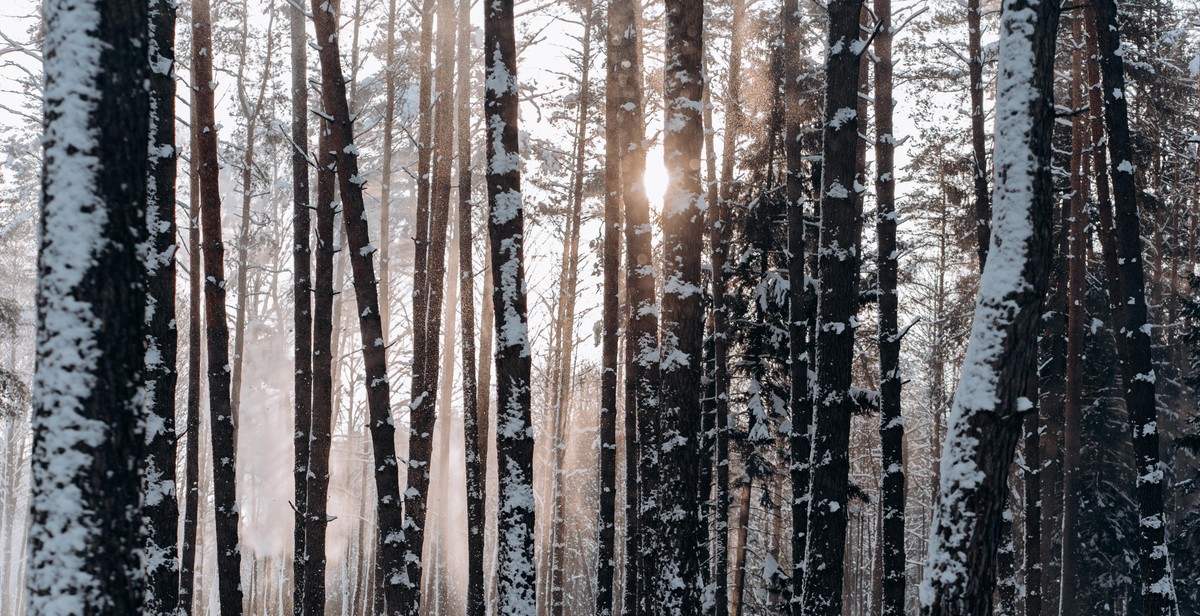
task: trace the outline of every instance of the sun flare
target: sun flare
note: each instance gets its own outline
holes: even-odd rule
[[[662,203],[669,179],[669,175],[664,163],[662,150],[657,147],[647,152],[646,165],[643,176],[644,185],[648,199],[653,203]]]

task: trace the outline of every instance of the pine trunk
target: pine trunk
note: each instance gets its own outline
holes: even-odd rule
[[[831,50],[826,66],[826,90],[820,237],[818,253],[818,278],[820,285],[817,313],[816,340],[817,389],[812,448],[812,476],[804,598],[805,610],[832,613],[841,612],[848,501],[850,415],[854,406],[849,392],[858,296],[859,257],[853,247],[860,245],[862,222],[857,183],[858,134],[861,121],[858,111],[861,51],[852,41],[860,41],[860,0],[836,0],[830,3],[828,40]]]
[[[338,40],[335,14],[323,0],[313,0],[312,4],[317,40],[324,42],[319,51],[322,77],[322,101],[330,126],[328,149],[334,152],[347,241],[353,276],[356,303],[359,313],[360,335],[365,372],[366,398],[370,420],[377,498],[376,509],[381,573],[388,614],[406,613],[407,605],[401,582],[406,539],[403,531],[393,419],[391,415],[384,343],[379,312],[379,300],[372,258],[375,249],[369,243],[367,222],[364,215],[362,180],[359,174],[352,121],[338,51]],[[327,522],[322,518],[315,521],[322,526]]]
[[[36,365],[33,392],[29,551],[26,576],[29,614],[141,613],[146,603],[144,574],[139,567],[142,465],[146,451],[141,423],[146,294],[138,244],[147,238],[146,202],[151,128],[150,96],[144,85],[151,77],[149,62],[149,17],[146,3],[129,5],[113,2],[51,0],[45,3],[45,80],[42,194],[38,260]]]
[[[178,502],[176,498],[176,394],[177,378],[176,279],[176,168],[178,156],[175,135],[175,77],[174,73],[176,5],[166,0],[153,0],[149,5],[151,139],[149,145],[147,203],[148,254],[144,255],[147,271],[145,398],[146,418],[143,427],[147,450],[143,467],[143,565],[148,589],[144,613],[174,616],[179,599],[178,520]]]
[[[977,251],[980,270],[985,266],[989,247],[992,221],[991,202],[988,187],[987,141],[985,127],[982,43],[982,32],[980,0],[967,0],[968,50],[968,70],[971,111],[971,127],[974,203],[976,226]]]
[[[396,50],[396,21],[397,17],[396,0],[389,0],[388,4],[384,76],[385,84],[380,181],[380,235],[379,288],[382,296],[380,304],[381,324],[386,346],[390,343],[391,312],[390,307],[391,290],[390,271],[390,256],[391,230],[390,226],[395,115],[396,111],[396,75],[397,71]]]
[[[308,558],[306,545],[308,476],[313,399],[313,330],[309,198],[307,45],[304,8],[294,4],[289,11],[291,58],[291,113],[293,226],[294,310],[293,318],[295,371],[294,382],[294,466],[293,470],[294,490],[293,613],[298,616],[305,613],[305,570]]]
[[[942,461],[939,496],[935,507],[929,555],[920,594],[923,614],[981,616],[991,613],[1003,509],[1008,501],[1008,474],[1024,415],[1036,407],[1031,400],[1037,359],[1036,335],[1048,284],[1052,250],[1050,227],[1054,205],[1050,161],[1053,120],[1053,64],[1059,5],[1018,0],[1005,0],[1001,20],[999,75],[997,80],[996,183],[993,199],[994,214],[989,258],[982,274],[971,336],[948,426]]]
[[[499,475],[498,532],[498,611],[513,616],[531,616],[536,613],[536,593],[534,541],[535,527],[533,485],[533,435],[531,417],[531,356],[528,333],[526,287],[524,271],[524,224],[518,142],[518,111],[517,60],[512,0],[496,0],[485,5],[484,29],[487,82],[484,100],[487,152],[487,185],[489,204],[489,234],[494,282],[497,395],[497,454]]]
[[[189,318],[187,407],[185,455],[185,484],[183,536],[180,548],[180,566],[178,608],[186,616],[192,615],[196,572],[195,567],[197,548],[199,485],[199,445],[200,423],[203,328],[201,308],[202,279],[201,242],[199,212],[200,196],[198,156],[191,156],[189,162],[189,283]],[[190,111],[190,144],[197,144],[199,131],[195,105]]]
[[[1120,30],[1115,0],[1097,0],[1094,5],[1099,53],[1115,212],[1115,227],[1119,282],[1124,297],[1121,303],[1123,320],[1117,339],[1121,352],[1126,404],[1132,425],[1137,473],[1137,498],[1139,513],[1139,561],[1141,577],[1142,613],[1148,616],[1170,615],[1177,611],[1166,540],[1163,499],[1165,471],[1160,456],[1155,393],[1155,380],[1147,309],[1133,149],[1128,122],[1128,103],[1125,94],[1124,62],[1121,52]]]
[[[234,461],[237,445],[231,402],[229,335],[226,313],[226,281],[224,271],[224,246],[222,237],[217,128],[215,119],[212,58],[212,24],[209,0],[196,0],[192,6],[193,29],[193,50],[192,65],[194,92],[200,134],[193,155],[199,158],[199,173],[201,188],[201,218],[203,237],[205,316],[207,335],[207,368],[209,387],[210,424],[213,470],[213,503],[215,510],[219,598],[221,616],[233,616],[242,612],[241,565],[238,513],[236,501],[236,472]]]

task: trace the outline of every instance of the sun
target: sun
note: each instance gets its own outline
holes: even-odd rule
[[[663,161],[663,151],[659,148],[655,148],[648,151],[643,178],[645,188],[648,199],[653,203],[661,203],[668,185],[669,175]]]

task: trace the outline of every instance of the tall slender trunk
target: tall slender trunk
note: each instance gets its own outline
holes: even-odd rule
[[[999,74],[997,79],[996,184],[993,196],[993,234],[987,263],[982,274],[971,336],[948,426],[927,564],[920,595],[924,615],[983,615],[991,612],[1002,512],[1008,499],[1008,474],[1024,415],[1036,407],[1031,400],[1037,359],[1036,334],[1048,284],[1052,248],[1049,228],[1054,204],[1050,160],[1053,119],[1053,67],[1059,8],[1057,4],[1005,0],[1001,17]]]
[[[879,294],[880,413],[881,467],[881,537],[882,594],[878,613],[884,616],[901,616],[904,612],[906,559],[905,546],[905,501],[906,481],[903,454],[904,422],[901,411],[900,347],[903,334],[899,329],[897,287],[898,275],[897,215],[895,202],[894,155],[896,141],[893,135],[893,84],[891,0],[874,0],[874,12],[879,24],[875,42],[875,93],[874,116],[876,131],[875,147]]]
[[[1081,112],[1072,117],[1069,212],[1064,223],[1067,240],[1068,275],[1067,280],[1067,331],[1062,461],[1063,465],[1061,533],[1062,543],[1059,606],[1059,616],[1076,616],[1078,610],[1076,598],[1078,590],[1078,562],[1081,539],[1077,529],[1080,503],[1080,434],[1082,427],[1083,365],[1085,316],[1087,216],[1085,205],[1088,199],[1088,117]],[[1084,12],[1076,10],[1072,16],[1072,48],[1070,92],[1072,109],[1084,108],[1085,84],[1084,61],[1086,50],[1083,27]]]
[[[982,30],[980,0],[967,0],[968,48],[968,68],[970,104],[974,205],[976,226],[977,252],[981,272],[986,263],[990,241],[992,219],[991,202],[988,187],[987,139],[985,129],[983,66],[982,47]]]
[[[147,270],[145,397],[144,435],[146,440],[146,454],[142,468],[144,539],[142,562],[147,585],[145,613],[174,616],[178,602],[179,562],[177,552],[178,528],[178,502],[176,498],[176,442],[177,330],[175,325],[176,309],[176,167],[178,158],[175,135],[175,77],[174,73],[176,5],[166,0],[155,0],[149,3],[150,133],[148,161],[147,204],[148,254],[143,256]]]
[[[311,360],[312,369],[311,388],[311,414],[306,438],[309,457],[306,464],[306,505],[305,518],[306,548],[304,614],[323,615],[325,607],[326,519],[332,420],[334,412],[334,360],[333,345],[334,327],[333,308],[335,295],[334,278],[334,262],[337,249],[335,237],[336,213],[336,162],[331,143],[329,122],[323,120],[318,122],[316,214],[316,243]]]
[[[237,445],[231,402],[229,334],[226,312],[226,282],[224,270],[224,244],[222,239],[217,132],[214,107],[212,24],[209,0],[196,0],[193,4],[193,49],[192,66],[197,120],[200,132],[193,156],[198,156],[201,188],[201,218],[204,239],[205,303],[207,337],[210,422],[213,470],[213,492],[216,526],[217,562],[220,609],[222,616],[232,616],[243,612],[240,574],[241,560],[236,493],[236,471],[234,461]]]
[[[701,562],[706,561],[707,538],[697,486],[701,416],[701,366],[703,329],[700,264],[703,238],[703,191],[700,173],[704,129],[701,111],[705,78],[703,71],[703,0],[667,0],[664,75],[664,162],[669,174],[662,215],[663,237],[663,288],[660,324],[660,409],[644,421],[658,421],[657,455],[661,476],[651,487],[654,500],[663,504],[658,511],[655,582],[649,589],[651,603],[657,613],[698,613],[701,608]]]
[[[485,460],[480,453],[487,450],[480,437],[488,431],[480,426],[480,408],[476,366],[476,335],[473,249],[474,245],[471,152],[471,95],[470,0],[460,0],[458,8],[456,110],[458,115],[457,142],[458,172],[458,239],[461,335],[463,418],[468,538],[467,616],[484,616],[486,606],[484,576],[484,545],[486,518],[485,483]],[[483,415],[486,419],[486,401]]]
[[[410,409],[409,462],[407,488],[404,493],[405,524],[408,553],[406,557],[407,580],[416,589],[420,588],[424,564],[422,556],[427,514],[433,444],[432,440],[439,381],[443,299],[446,268],[446,249],[451,191],[451,177],[454,149],[454,64],[456,31],[454,26],[456,7],[454,0],[437,0],[437,60],[432,110],[422,110],[423,117],[433,115],[432,183],[429,204],[424,287],[420,291],[425,301],[423,315],[417,315],[418,327],[422,332],[421,356],[414,355],[414,362],[420,362],[420,392],[414,389],[414,398]],[[416,615],[422,599],[416,591],[404,608],[408,614]],[[453,355],[452,345],[446,352]]]
[[[197,533],[199,522],[199,464],[202,351],[203,335],[202,313],[201,258],[199,159],[194,150],[189,160],[189,285],[188,382],[185,457],[185,485],[183,535],[180,550],[179,588],[178,606],[181,613],[187,616],[192,614],[196,573]],[[199,126],[196,106],[192,104],[190,112],[190,144],[194,148],[199,139]]]
[[[147,3],[48,0],[45,4],[43,173],[37,278],[36,360],[31,427],[33,438],[30,478],[29,545],[26,578],[29,613],[141,613],[145,605],[145,576],[139,565],[142,469],[146,447],[141,429],[146,297],[145,274],[138,248],[147,238],[147,187],[151,130],[150,107],[149,17]]]
[[[652,360],[658,353],[658,315],[655,298],[655,279],[649,206],[643,179],[646,163],[643,96],[641,8],[634,0],[613,0],[609,7],[609,42],[617,86],[612,93],[619,103],[616,126],[620,127],[619,137],[621,193],[625,208],[624,234],[626,245],[627,332],[625,362],[625,420],[627,444],[626,507],[631,520],[627,535],[625,573],[625,607],[630,614],[650,613],[647,609],[648,593],[643,592],[645,579],[644,557],[653,550],[650,532],[654,512],[651,499],[644,498],[646,487],[653,484],[658,471],[652,444],[658,405],[658,366]]]
[[[331,8],[321,0],[313,0],[312,4],[317,40],[324,43],[319,50],[322,78],[322,100],[326,115],[330,118],[329,149],[334,152],[347,241],[353,276],[356,303],[359,313],[360,335],[365,373],[366,396],[369,415],[377,495],[376,506],[381,574],[383,578],[387,609],[390,614],[402,614],[407,607],[401,581],[406,538],[403,532],[393,419],[391,414],[384,342],[379,313],[379,301],[372,256],[376,249],[370,245],[363,201],[362,180],[359,174],[353,128],[339,56],[336,18]],[[319,525],[325,525],[324,518],[315,521]]]
[[[379,287],[382,297],[380,305],[381,324],[386,347],[390,338],[391,315],[390,304],[391,291],[390,270],[390,245],[391,241],[390,220],[395,115],[396,109],[396,22],[397,17],[396,0],[389,0],[388,5],[384,75],[385,83],[385,102],[383,114],[382,151],[380,186],[380,235]]]
[[[1120,52],[1120,30],[1115,0],[1097,0],[1094,5],[1105,113],[1116,216],[1115,225],[1120,284],[1123,295],[1123,322],[1117,338],[1121,352],[1126,402],[1134,435],[1137,475],[1137,496],[1139,512],[1139,557],[1143,613],[1152,616],[1171,614],[1177,610],[1165,533],[1163,498],[1165,470],[1160,458],[1155,401],[1155,379],[1148,322],[1133,150],[1129,129],[1123,58]]]
[[[737,511],[736,522],[734,528],[732,580],[730,591],[730,603],[729,612],[735,616],[742,616],[744,609],[744,600],[747,571],[747,546],[751,500],[753,489],[752,479],[751,475],[746,475],[740,485],[736,499]]]
[[[620,264],[621,184],[619,127],[617,123],[620,111],[620,103],[617,97],[617,73],[615,69],[615,47],[612,43],[614,19],[610,12],[603,37],[606,42],[605,121],[604,197],[601,264],[602,270],[602,291],[601,376],[599,410],[599,525],[597,555],[597,588],[594,612],[596,616],[613,616],[616,612],[614,603],[616,582],[616,536],[615,527],[617,486],[616,482],[617,452],[616,420],[618,388],[618,357],[620,318],[620,293],[619,274]],[[627,533],[631,521],[628,510],[625,517]]]
[[[1026,415],[1023,424],[1024,487],[1024,554],[1023,563],[1024,585],[1023,583],[1025,616],[1040,616],[1042,601],[1042,569],[1041,546],[1042,542],[1041,519],[1041,462],[1039,410],[1035,408]],[[1035,384],[1030,386],[1031,391],[1036,390],[1036,377]]]
[[[828,42],[831,50],[826,63],[826,92],[822,179],[821,224],[818,254],[818,277],[820,284],[817,312],[816,356],[817,374],[816,404],[811,456],[812,472],[804,598],[805,610],[834,613],[841,611],[845,543],[848,509],[847,496],[849,469],[849,428],[853,402],[849,395],[858,289],[859,258],[854,248],[860,244],[862,223],[857,182],[857,153],[860,121],[858,111],[861,53],[860,0],[837,0],[830,3]]]
[[[309,198],[307,46],[303,6],[293,5],[289,11],[291,58],[291,117],[292,164],[294,303],[294,430],[293,434],[294,462],[293,470],[295,507],[293,565],[293,613],[298,616],[304,613],[306,580],[305,572],[308,556],[306,545],[307,534],[309,457],[313,401],[313,327]]]
[[[498,611],[515,616],[531,616],[536,613],[535,555],[534,551],[535,519],[533,489],[533,441],[530,392],[531,356],[528,335],[524,266],[524,228],[518,135],[518,102],[517,61],[512,0],[496,0],[486,4],[484,21],[486,71],[487,75],[484,100],[487,153],[487,184],[489,203],[489,231],[494,281],[497,391],[497,450],[499,477],[498,536],[500,546]]]

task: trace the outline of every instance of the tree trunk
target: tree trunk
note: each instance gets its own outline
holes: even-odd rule
[[[616,47],[613,42],[615,23],[610,2],[604,39],[606,43],[605,126],[604,198],[601,265],[602,269],[602,295],[601,374],[599,418],[599,523],[597,554],[597,585],[595,616],[612,616],[616,613],[614,603],[614,588],[616,584],[615,550],[616,536],[615,531],[617,446],[616,421],[618,386],[618,357],[620,318],[620,296],[619,272],[620,268],[621,180],[620,159],[622,142],[618,133],[624,128],[617,125],[620,109],[617,93]],[[627,533],[631,521],[628,509],[625,517]]]
[[[642,422],[658,420],[657,459],[662,479],[651,485],[654,501],[665,504],[659,510],[655,572],[657,580],[648,590],[655,613],[700,613],[702,593],[700,563],[706,561],[707,535],[697,488],[701,415],[701,366],[703,329],[700,264],[703,238],[703,190],[700,173],[704,129],[701,112],[705,78],[703,71],[703,0],[667,0],[664,76],[664,162],[669,174],[662,215],[663,237],[663,290],[660,326],[662,347],[659,358],[661,379],[660,394],[661,407]]]
[[[613,0],[608,9],[609,38],[617,87],[611,92],[620,105],[615,126],[619,128],[621,194],[625,209],[627,316],[625,403],[627,448],[626,505],[631,522],[627,532],[624,605],[631,615],[647,613],[648,596],[644,591],[644,557],[653,550],[650,534],[654,512],[643,492],[657,476],[656,462],[652,457],[652,439],[658,399],[658,367],[652,360],[658,353],[658,328],[649,205],[643,180],[646,163],[643,96],[641,6],[632,0]]]
[[[497,451],[499,476],[498,533],[499,568],[498,611],[515,616],[531,616],[536,613],[535,555],[534,550],[535,521],[533,487],[533,439],[530,396],[531,356],[528,336],[526,286],[524,271],[524,221],[521,194],[518,122],[517,60],[512,0],[496,0],[485,5],[485,55],[488,76],[484,100],[487,152],[487,184],[489,203],[489,231],[494,281],[497,394]]]
[[[440,337],[442,326],[442,309],[446,268],[446,249],[451,191],[451,176],[454,148],[454,107],[455,5],[453,0],[437,0],[438,30],[436,80],[432,111],[423,111],[423,117],[433,113],[434,123],[431,200],[429,205],[425,287],[420,291],[425,300],[423,316],[417,315],[423,338],[421,356],[414,355],[414,362],[420,362],[420,393],[415,389],[410,415],[408,486],[404,493],[407,549],[407,580],[419,590],[424,566],[422,555],[425,534],[433,443],[432,439],[440,371]],[[407,614],[416,615],[422,598],[414,596],[406,606]],[[445,351],[453,354],[453,346]]]
[[[1096,0],[1095,8],[1106,125],[1116,214],[1115,223],[1119,281],[1123,296],[1123,322],[1117,337],[1122,358],[1126,405],[1130,416],[1138,471],[1137,494],[1139,513],[1139,559],[1141,578],[1142,613],[1151,616],[1173,614],[1176,610],[1174,587],[1171,575],[1163,509],[1163,481],[1165,470],[1160,459],[1155,400],[1155,373],[1152,360],[1150,330],[1148,322],[1133,150],[1129,129],[1123,58],[1120,52],[1120,32],[1115,0]]]
[[[185,458],[185,499],[182,543],[180,549],[179,589],[178,605],[180,612],[186,616],[192,615],[196,573],[197,531],[199,523],[199,457],[201,390],[203,327],[201,309],[202,296],[201,277],[201,259],[199,157],[194,155],[189,160],[189,282],[189,321],[187,407]],[[199,126],[196,105],[190,109],[190,143],[194,148],[199,139]]]
[[[213,469],[213,486],[216,527],[218,581],[221,616],[231,616],[242,613],[242,596],[240,576],[241,560],[236,492],[236,472],[234,461],[237,446],[231,406],[230,365],[224,266],[224,245],[222,239],[217,131],[214,108],[212,26],[209,0],[196,0],[192,6],[193,28],[193,80],[200,134],[193,155],[198,157],[201,188],[201,218],[204,239],[205,303],[207,337],[210,422]]]
[[[812,485],[809,505],[808,550],[805,578],[804,602],[806,611],[836,613],[842,610],[842,589],[848,508],[849,444],[850,415],[854,405],[849,394],[858,293],[859,258],[854,248],[860,244],[862,221],[856,186],[859,125],[858,107],[861,52],[851,41],[860,41],[861,0],[837,0],[830,3],[828,40],[831,50],[826,66],[826,89],[820,244],[818,254],[819,292],[816,341],[817,389],[814,395],[817,404],[812,443]]]
[[[175,135],[175,78],[174,71],[176,10],[174,2],[155,0],[149,3],[150,125],[147,196],[148,254],[144,255],[147,271],[145,398],[146,415],[143,428],[147,451],[143,468],[143,562],[147,586],[145,614],[174,615],[177,609],[179,584],[178,537],[178,502],[176,498],[176,395],[177,378],[176,279],[176,167],[178,158]]]
[[[486,519],[485,483],[485,460],[480,454],[487,446],[481,442],[481,434],[486,434],[486,429],[480,430],[480,408],[476,372],[476,334],[473,253],[474,240],[473,227],[474,209],[472,199],[470,79],[471,75],[470,22],[470,0],[460,0],[458,9],[456,106],[458,115],[457,153],[458,159],[458,236],[461,335],[463,416],[468,538],[467,616],[484,616],[486,606],[484,576],[484,543]]]
[[[144,85],[151,77],[148,52],[150,19],[146,4],[51,0],[45,3],[45,80],[42,194],[39,234],[36,365],[33,387],[31,490],[27,581],[29,613],[141,613],[146,602],[144,573],[139,568],[142,522],[140,507],[144,442],[141,428],[146,294],[138,244],[147,238],[146,202],[151,128],[150,95]]]
[[[391,238],[390,217],[396,97],[396,79],[397,65],[395,49],[396,43],[396,21],[397,17],[396,0],[389,0],[388,5],[384,75],[385,83],[385,104],[383,114],[382,152],[380,186],[380,236],[379,288],[382,296],[380,304],[381,326],[384,335],[385,347],[390,343],[391,312],[390,307],[391,288],[390,273],[390,248]]]
[[[993,238],[980,284],[972,332],[948,426],[938,501],[935,508],[928,562],[920,594],[923,613],[933,615],[983,615],[991,612],[1002,511],[1008,499],[1008,471],[1021,430],[1022,416],[1033,409],[1033,377],[1037,362],[1036,335],[1048,282],[1052,250],[1050,229],[1053,207],[1050,155],[1053,120],[1053,64],[1059,5],[1018,0],[1005,0],[1001,20],[999,77],[997,81],[996,178],[994,197]]]
[[[1064,222],[1064,231],[1067,235],[1067,331],[1062,461],[1062,505],[1061,528],[1062,540],[1059,616],[1077,616],[1078,562],[1081,539],[1077,527],[1080,503],[1080,434],[1082,427],[1083,365],[1085,318],[1087,215],[1085,207],[1088,197],[1088,118],[1082,113],[1072,115],[1069,212]],[[1073,46],[1070,91],[1072,109],[1084,108],[1084,91],[1086,80],[1083,66],[1086,46],[1083,31],[1083,11],[1075,11],[1072,17]]]
[[[903,454],[904,423],[901,406],[900,350],[902,335],[898,323],[898,272],[897,215],[895,203],[893,113],[893,84],[891,0],[874,0],[874,12],[879,24],[875,42],[875,96],[874,115],[876,131],[875,148],[879,290],[880,428],[882,482],[880,490],[882,559],[882,594],[878,613],[884,616],[901,616],[904,612],[906,559],[905,546],[905,501],[906,481]]]
[[[359,175],[353,129],[340,62],[335,14],[323,0],[313,0],[312,4],[317,40],[325,43],[320,49],[323,108],[330,119],[329,150],[334,151],[346,234],[353,276],[356,303],[359,312],[360,336],[365,371],[366,397],[370,419],[377,497],[377,511],[380,563],[384,584],[387,609],[390,614],[402,614],[407,607],[401,581],[406,539],[403,532],[393,419],[391,415],[385,353],[372,255],[375,250],[369,243],[367,223],[364,214],[362,186],[364,182]],[[316,524],[324,526],[327,520],[319,519]]]
[[[990,196],[988,190],[987,138],[985,131],[983,64],[981,39],[982,33],[980,0],[967,0],[968,48],[968,70],[971,107],[971,127],[974,203],[976,226],[977,249],[980,271],[985,267],[990,241],[992,217]]]
[[[1039,410],[1035,408],[1026,415],[1023,428],[1024,482],[1024,559],[1023,563],[1024,583],[1024,603],[1026,616],[1040,616],[1042,601],[1042,567],[1041,548],[1042,542],[1041,519],[1041,462]],[[1036,389],[1036,377],[1035,384],[1030,387],[1031,391]]]
[[[308,559],[306,545],[308,476],[313,400],[313,330],[309,200],[307,44],[305,29],[305,14],[302,6],[294,5],[289,9],[291,54],[291,115],[293,224],[294,310],[294,357],[295,365],[294,388],[294,489],[295,507],[293,566],[293,613],[298,616],[304,614],[306,581],[305,570]]]

